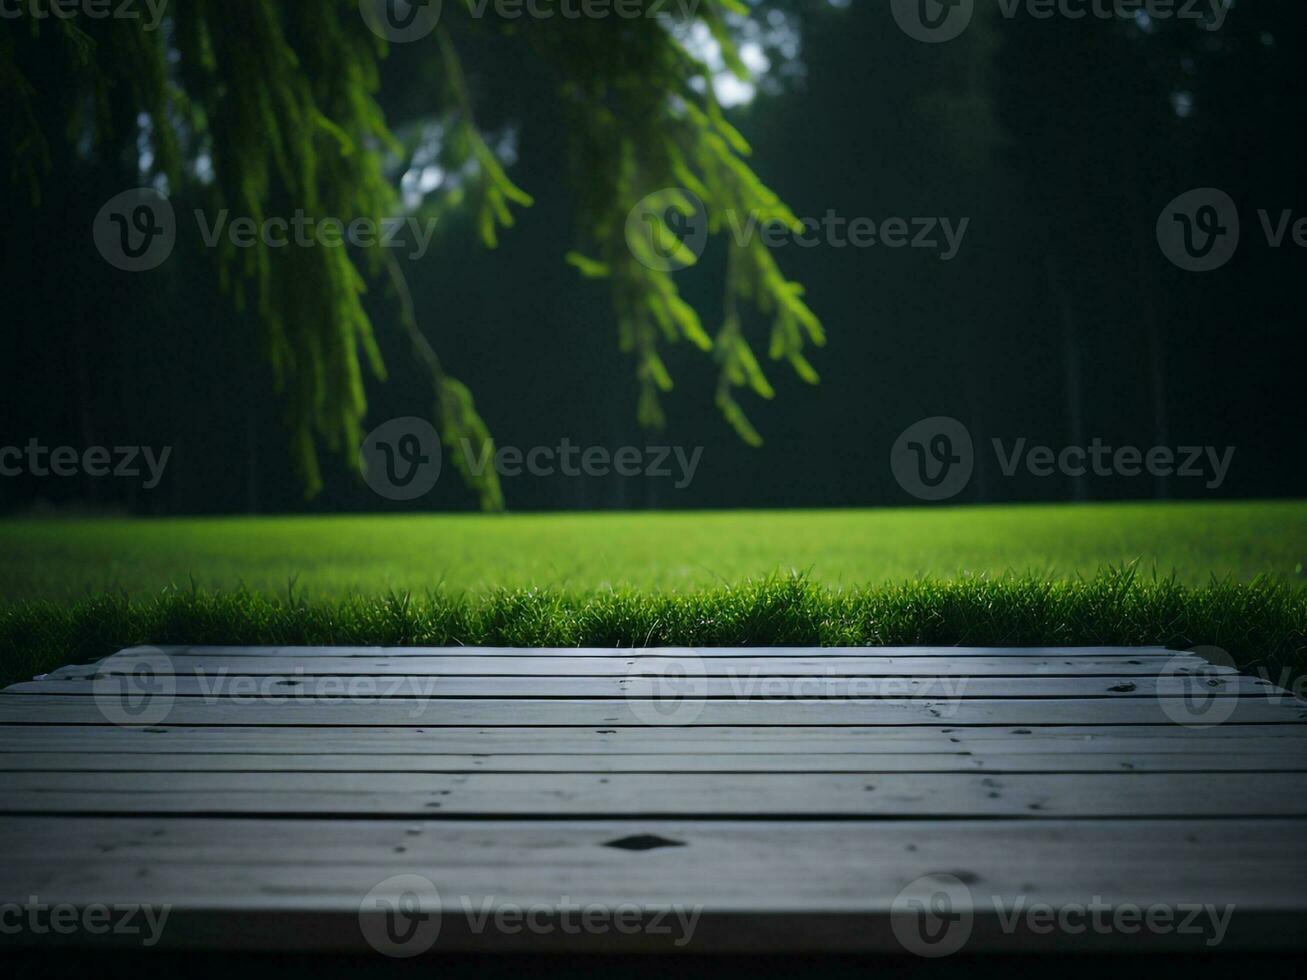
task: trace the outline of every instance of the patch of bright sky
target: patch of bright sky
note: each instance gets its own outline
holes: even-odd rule
[[[423,124],[417,136],[415,147],[400,180],[400,189],[404,207],[411,212],[422,206],[427,196],[438,190],[448,191],[458,188],[478,172],[479,165],[475,159],[470,157],[455,171],[446,170],[439,162],[446,139],[446,123],[442,120],[432,120]],[[518,153],[518,133],[515,127],[507,127],[499,132],[484,135],[489,148],[504,167],[510,167],[516,162]]]
[[[689,52],[708,67],[715,97],[725,107],[750,104],[760,91],[777,91],[780,78],[802,76],[805,67],[799,57],[801,38],[797,18],[775,7],[758,16],[762,0],[748,0],[755,9],[751,16],[727,15],[727,25],[736,41],[738,54],[749,75],[742,80],[726,67],[720,46],[701,20],[672,24],[669,28]],[[476,160],[470,160],[456,173],[447,172],[439,163],[446,130],[442,120],[425,123],[399,183],[404,206],[412,211],[421,206],[427,196],[440,189],[450,190],[460,185],[476,170]],[[137,162],[142,177],[149,175],[156,160],[151,119],[143,113],[138,119]],[[510,128],[486,137],[492,150],[506,167],[511,165],[517,157],[517,130]],[[192,175],[201,185],[209,185],[216,177],[211,153],[202,147],[191,162]],[[174,69],[181,56],[171,38],[171,23],[167,24],[169,65]],[[826,0],[832,8],[847,8],[851,0]],[[155,174],[154,183],[166,192],[166,176]],[[702,79],[694,79],[700,91],[703,87]]]
[[[738,78],[725,64],[720,45],[702,21],[670,24],[669,29],[691,55],[703,63],[709,70],[714,96],[723,107],[746,105],[753,101],[759,92],[774,88],[777,76],[802,74],[802,65],[799,59],[801,39],[797,19],[783,11],[772,8],[759,18],[756,12],[749,18],[727,15],[726,23],[735,40],[740,59],[748,70],[748,78]],[[705,86],[702,79],[695,78],[692,84],[701,92]]]
[[[426,195],[438,189],[446,182],[448,175],[438,162],[444,139],[444,124],[442,120],[433,120],[423,124],[415,148],[409,161],[409,166],[400,179],[400,187],[404,205],[408,209],[415,209],[421,205]]]

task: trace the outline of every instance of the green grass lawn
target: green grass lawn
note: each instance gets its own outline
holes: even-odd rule
[[[686,592],[791,571],[804,572],[814,583],[845,588],[916,578],[1021,572],[1059,580],[1093,575],[1109,566],[1139,561],[1141,569],[1200,585],[1214,577],[1247,581],[1264,573],[1290,583],[1307,583],[1307,501],[1232,504],[1035,506],[808,512],[622,513],[543,515],[457,515],[0,522],[0,599],[76,599],[111,590],[147,595],[170,585],[249,590],[284,595],[293,580],[299,595],[318,597],[397,590],[473,592],[538,587],[576,592],[611,587]]]
[[[571,646],[714,645],[1150,645],[1223,647],[1245,664],[1300,671],[1307,662],[1307,502],[1237,504],[1004,507],[831,512],[370,517],[0,522],[0,681],[9,682],[65,663],[93,659],[128,645],[158,643]]]

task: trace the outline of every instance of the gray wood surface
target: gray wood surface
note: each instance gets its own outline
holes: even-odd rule
[[[439,700],[353,699],[283,700],[270,705],[218,699],[175,698],[162,720],[174,725],[341,726],[624,726],[655,724],[714,726],[747,725],[960,725],[1159,725],[1187,716],[1191,708],[1181,699],[888,699],[837,702],[780,700],[705,700],[682,712],[682,706],[695,699],[457,699]],[[2,693],[0,697],[0,724],[112,724],[96,699],[76,696]],[[1224,721],[1240,724],[1301,724],[1307,717],[1307,707],[1298,702],[1239,698]]]
[[[288,698],[626,698],[701,697],[715,699],[775,698],[808,700],[886,698],[1150,698],[1194,695],[1210,697],[1283,697],[1288,693],[1263,679],[1242,676],[1082,677],[842,677],[820,676],[794,677],[747,673],[728,677],[664,676],[591,677],[419,676],[393,675],[340,677],[330,676],[271,675],[262,677],[226,673],[175,676],[165,682],[167,690],[178,697],[284,700]],[[37,680],[15,684],[4,690],[12,694],[99,696],[119,682],[110,677],[94,680],[75,678]]]
[[[650,753],[747,752],[786,753],[990,751],[1079,753],[1092,751],[1281,753],[1307,750],[1307,726],[1224,725],[1193,729],[1172,725],[1109,726],[949,727],[908,726],[850,727],[664,727],[570,728],[368,727],[221,726],[201,727],[175,726],[123,727],[68,725],[0,726],[0,753],[87,752],[188,752],[389,753],[497,754],[508,753]]]
[[[1160,648],[551,649],[162,647],[164,673],[134,673],[147,648],[64,669],[0,692],[0,901],[168,902],[174,915],[163,945],[252,949],[366,949],[359,903],[391,874],[428,874],[439,890],[443,925],[436,949],[667,950],[666,936],[475,931],[464,921],[466,903],[537,903],[554,915],[566,901],[697,906],[700,916],[688,948],[707,951],[858,950],[902,953],[893,903],[907,883],[951,874],[965,883],[974,923],[966,950],[1199,949],[1205,938],[1153,931],[1042,932],[1010,916],[1026,904],[1235,905],[1220,949],[1300,948],[1307,944],[1307,706],[1269,682]],[[133,697],[136,687],[167,692],[163,718],[137,727],[116,725],[117,689]],[[1197,702],[1219,708],[1219,724],[1185,727]],[[608,845],[631,838],[669,845],[634,851]]]
[[[944,773],[828,774],[706,774],[702,773],[578,774],[279,772],[8,772],[0,789],[0,812],[246,813],[406,815],[463,814],[522,816],[602,814],[752,816],[762,813],[801,816],[1061,817],[1256,816],[1307,817],[1307,775],[1290,773],[1018,774],[995,776]]]
[[[421,869],[438,890],[443,922],[433,952],[489,948],[670,950],[750,952],[855,950],[902,954],[889,919],[904,883],[944,869],[968,882],[966,910],[975,915],[970,950],[1203,949],[1210,934],[1033,932],[1022,917],[1010,933],[1000,928],[996,915],[1038,903],[1060,908],[1083,906],[1097,898],[1107,905],[1234,906],[1220,951],[1295,948],[1301,943],[1302,882],[1307,875],[1307,851],[1290,843],[1307,838],[1307,822],[1284,820],[1146,820],[952,821],[943,833],[936,821],[831,822],[644,820],[636,828],[679,845],[634,853],[605,845],[632,833],[631,821],[545,821],[244,820],[235,834],[229,821],[214,819],[65,818],[58,821],[0,817],[0,896],[37,892],[51,902],[156,902],[165,897],[174,905],[161,946],[284,949],[289,935],[320,949],[367,950],[358,920],[360,899],[386,877]],[[691,943],[672,947],[677,934],[642,934],[614,939],[600,934],[475,933],[467,926],[467,907],[559,906],[563,895],[577,905],[699,909]]]
[[[54,752],[0,753],[0,772],[303,772],[556,772],[563,773],[662,772],[773,772],[796,773],[852,772],[1119,772],[1307,772],[1307,746],[1296,752],[1239,751],[1215,752],[1080,751],[1070,752],[906,751],[816,753],[787,752],[715,753],[704,752],[664,753],[527,753],[483,755],[313,753],[296,755],[285,751],[200,753]]]

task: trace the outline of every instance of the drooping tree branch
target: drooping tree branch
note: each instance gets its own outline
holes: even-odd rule
[[[155,160],[149,167],[173,195],[193,195],[210,211],[262,221],[269,215],[304,213],[310,220],[380,218],[401,208],[384,162],[402,154],[377,101],[386,43],[366,27],[355,0],[287,4],[279,0],[189,0],[169,7],[160,31],[117,20],[7,19],[0,31],[0,79],[5,103],[4,144],[11,174],[38,189],[50,140],[66,135],[78,146],[88,141],[108,160],[142,134],[113,127],[107,105],[127,102],[144,122]],[[662,424],[660,398],[673,384],[660,349],[682,339],[717,358],[721,368],[716,401],[730,424],[750,443],[760,439],[731,392],[744,386],[767,398],[772,392],[748,340],[743,300],[770,320],[770,356],[788,361],[805,381],[817,379],[801,350],[824,339],[818,322],[760,240],[731,247],[726,276],[727,316],[714,338],[680,295],[670,270],[643,262],[624,225],[634,204],[653,192],[666,192],[666,209],[654,209],[652,234],[676,251],[678,234],[667,218],[701,206],[710,234],[722,235],[733,216],[797,227],[797,219],[744,163],[750,149],[716,104],[710,73],[666,23],[652,18],[490,23],[520,37],[556,69],[571,123],[584,249],[568,257],[586,276],[609,277],[621,344],[635,358],[641,423]],[[361,301],[369,281],[385,275],[399,298],[398,322],[431,376],[441,436],[493,452],[493,442],[466,386],[448,376],[422,330],[402,273],[384,249],[238,247],[225,236],[214,247],[216,274],[238,309],[251,308],[284,401],[295,459],[309,494],[320,486],[320,444],[356,465],[367,405],[364,374],[386,377],[372,322]],[[476,127],[473,102],[452,37],[469,15],[452,2],[420,50],[438,61],[446,85],[432,97],[432,113],[446,120],[473,176],[479,235],[489,248],[513,222],[512,207],[531,205]],[[32,110],[42,98],[22,69],[25,57],[43,57],[57,48],[82,94],[66,119],[44,119]],[[750,15],[739,0],[703,0],[680,22],[705,25],[733,71],[745,75],[727,20]],[[491,466],[488,479],[462,473],[487,509],[503,505]]]

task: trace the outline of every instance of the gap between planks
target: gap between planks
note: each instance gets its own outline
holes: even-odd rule
[[[196,676],[206,674],[341,676],[398,674],[407,676],[436,675],[606,677],[647,673],[662,674],[688,663],[707,677],[759,674],[770,676],[1073,676],[1186,674],[1237,675],[1233,667],[1211,664],[1194,656],[1178,654],[1170,657],[1149,656],[1067,659],[1032,657],[964,657],[953,660],[935,657],[704,657],[693,660],[661,657],[606,658],[590,657],[415,656],[394,658],[301,656],[283,657],[190,656],[149,662],[152,673]],[[136,672],[141,658],[116,654],[95,664],[63,666],[37,679],[73,679]]]
[[[657,699],[383,699],[288,699],[253,703],[229,699],[177,698],[156,723],[178,725],[352,727],[385,726],[585,727],[674,726],[868,726],[1163,725],[1194,718],[1193,708],[1184,698],[930,699],[895,698],[833,701],[770,700],[704,700],[694,705],[669,705]],[[103,705],[88,697],[0,693],[0,724],[76,724],[110,727]],[[1221,709],[1223,722],[1234,724],[1302,724],[1307,717],[1307,704],[1293,699],[1237,698]]]
[[[1290,773],[1252,774],[1165,773],[1099,774],[1092,773],[987,775],[942,773],[830,774],[515,774],[211,772],[157,773],[20,772],[7,774],[0,792],[0,812],[205,813],[259,813],[392,816],[474,815],[580,817],[588,815],[741,817],[756,816],[837,816],[867,818],[941,817],[1307,817],[1307,777]]]
[[[734,677],[659,677],[635,676],[606,678],[470,676],[444,677],[397,675],[339,677],[259,676],[236,674],[205,674],[152,680],[155,689],[166,691],[169,696],[281,701],[287,698],[459,698],[482,699],[529,698],[695,698],[748,700],[760,698],[797,699],[874,699],[933,696],[939,698],[1050,698],[1261,697],[1288,698],[1290,693],[1264,679],[1241,676],[1083,677],[789,677],[753,675]],[[104,697],[112,695],[120,682],[107,677],[98,680],[65,678],[20,682],[5,689],[5,693]]]
[[[1134,753],[1073,751],[1007,754],[940,752],[908,752],[801,754],[736,753],[630,754],[501,754],[488,756],[419,754],[407,755],[311,754],[230,752],[201,754],[76,752],[0,753],[0,772],[236,772],[535,773],[737,773],[760,772],[797,774],[951,772],[1017,773],[1230,772],[1307,772],[1307,752],[1279,755],[1262,752],[1210,752]]]
[[[1079,647],[959,647],[937,646],[901,647],[639,647],[624,648],[516,647],[418,647],[262,646],[164,645],[127,648],[119,653],[160,652],[169,657],[218,655],[259,657],[278,656],[394,657],[399,656],[500,656],[533,657],[541,655],[618,658],[635,656],[692,657],[790,657],[804,655],[822,657],[960,657],[1019,656],[1064,658],[1069,657],[1129,657],[1143,654],[1171,655],[1179,652],[1163,647],[1121,647],[1101,646]]]

